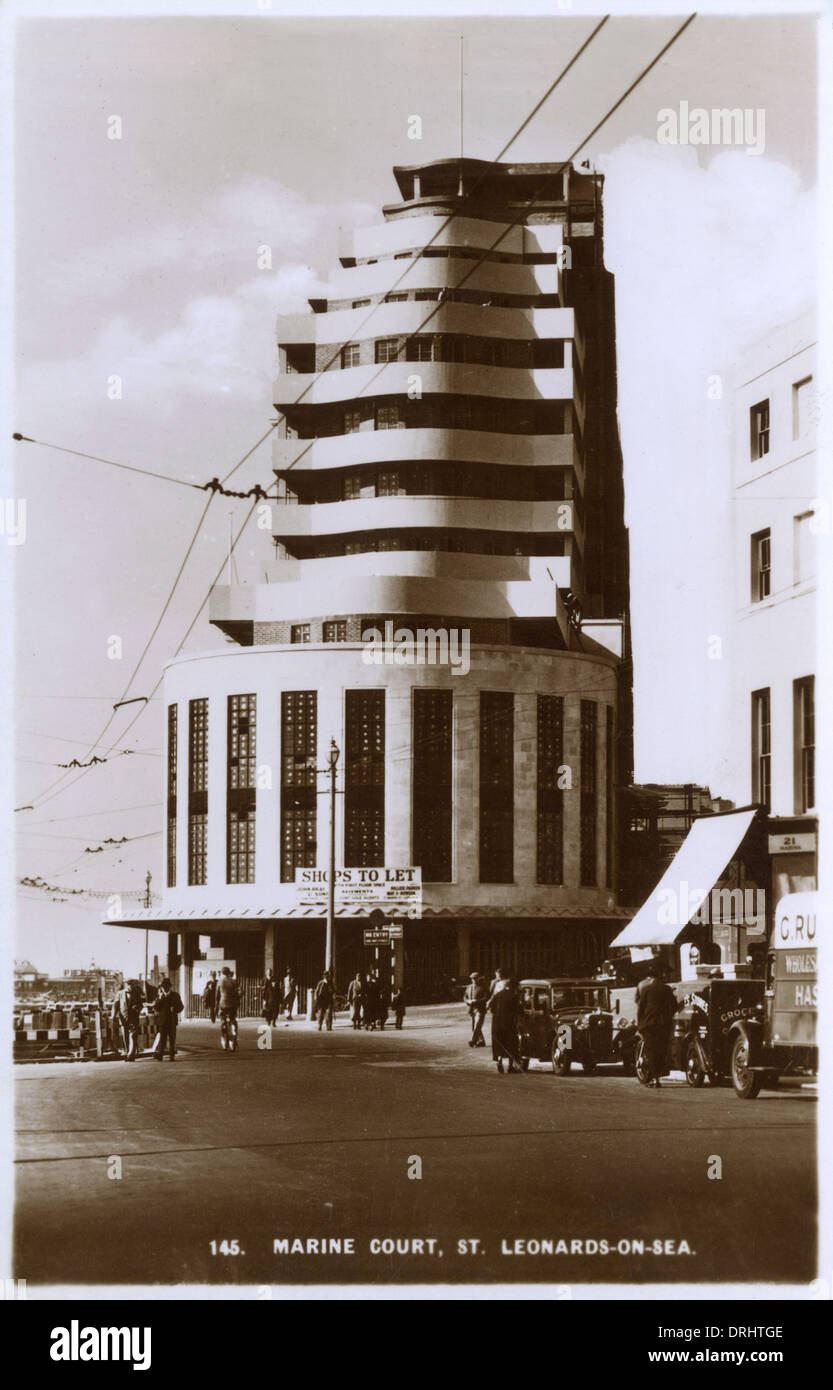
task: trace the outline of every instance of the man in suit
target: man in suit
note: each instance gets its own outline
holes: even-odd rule
[[[173,990],[169,978],[165,977],[161,981],[156,1003],[156,1016],[159,1033],[158,1043],[153,1055],[157,1061],[163,1062],[166,1044],[168,1045],[171,1063],[175,1060],[176,1048],[176,1032],[178,1017],[184,1008],[183,1002],[177,991]]]
[[[213,1025],[216,1020],[217,975],[216,971],[212,971],[209,978],[206,983],[203,994],[203,1003]]]
[[[482,1030],[486,1015],[489,991],[485,977],[477,972],[473,972],[470,977],[470,982],[466,989],[465,1000],[469,1010],[472,1024],[472,1029],[469,1047],[485,1047],[485,1041]]]
[[[659,963],[653,965],[647,976],[641,981],[636,990],[637,1018],[637,1029],[643,1040],[646,1066],[649,1076],[649,1085],[660,1089],[673,1025],[673,1018],[678,1006],[676,995],[665,981],[666,969]]]

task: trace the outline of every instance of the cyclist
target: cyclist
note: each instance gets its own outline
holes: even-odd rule
[[[218,982],[216,1001],[218,1014],[221,1022],[221,1029],[227,1021],[229,1040],[236,1042],[237,1036],[237,1013],[239,1005],[239,990],[237,982],[233,977],[228,966],[224,966]]]

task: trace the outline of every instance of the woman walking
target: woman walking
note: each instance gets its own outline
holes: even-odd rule
[[[518,1028],[518,1019],[520,1004],[517,988],[514,980],[507,978],[503,986],[491,995],[487,1007],[492,1016],[491,1036],[493,1059],[496,1063],[498,1072],[504,1074],[503,1058],[508,1058],[508,1072],[520,1071]]]

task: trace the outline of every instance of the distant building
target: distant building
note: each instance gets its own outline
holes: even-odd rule
[[[123,983],[123,974],[118,971],[98,969],[94,964],[90,968],[65,970],[61,976],[51,977],[46,981],[45,990],[55,1000],[78,1001],[96,1000],[100,988],[105,1001],[112,999]]]
[[[14,961],[13,980],[14,995],[15,999],[23,999],[43,993],[47,986],[48,978],[45,974],[41,974],[28,959]]]
[[[625,817],[622,886],[623,902],[630,906],[640,906],[654,889],[676,854],[692,826],[695,817],[733,809],[730,801],[712,796],[709,788],[690,784],[652,784],[635,785],[627,789],[623,803]]]

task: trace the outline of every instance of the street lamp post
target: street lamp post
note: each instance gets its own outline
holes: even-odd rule
[[[148,976],[149,931],[146,926],[145,935],[145,947],[144,970],[145,991],[147,992]],[[147,870],[146,879],[145,907],[148,909],[152,906],[151,889],[150,887],[152,879],[151,871]]]
[[[328,887],[325,958],[325,969],[333,972],[332,978],[335,979],[334,946],[335,884],[336,873],[335,864],[336,832],[336,769],[339,756],[339,750],[334,739],[331,739],[328,769],[330,780],[330,833]]]

